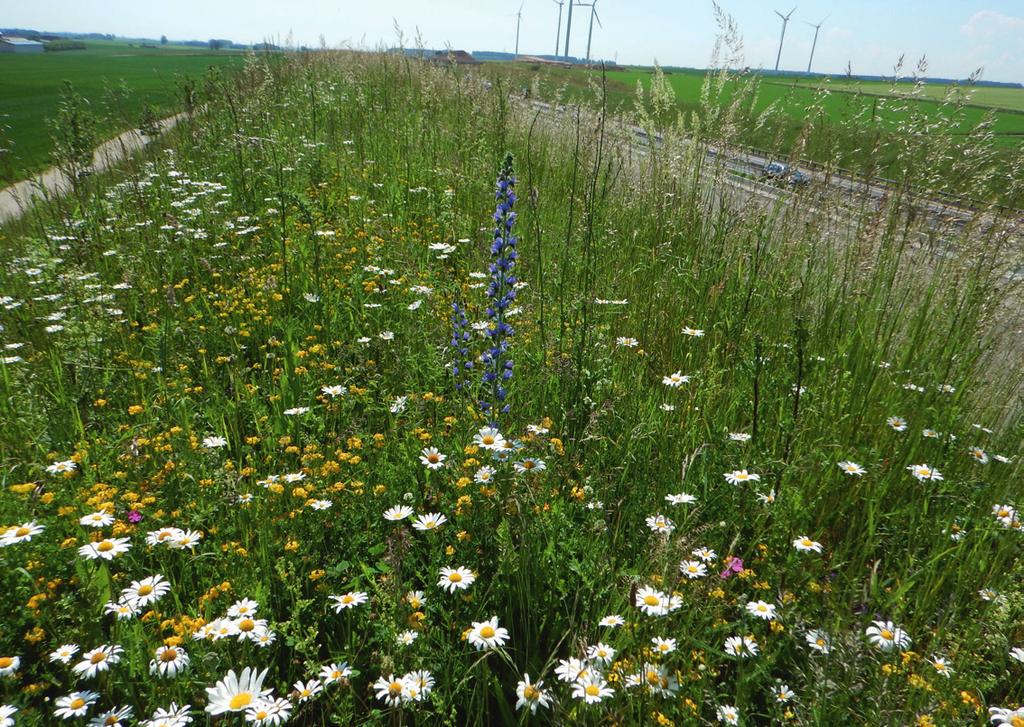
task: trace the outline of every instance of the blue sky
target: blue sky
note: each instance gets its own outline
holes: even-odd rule
[[[175,0],[37,0],[7,5],[0,23],[40,29],[90,31],[149,37],[198,38],[221,37],[243,42],[291,36],[296,43],[317,44],[322,35],[328,46],[376,47],[395,43],[395,21],[410,39],[419,31],[428,47],[514,50],[516,0]],[[926,55],[929,75],[963,77],[983,66],[985,79],[1024,82],[1024,0],[801,0],[797,1],[721,0],[721,7],[736,20],[744,40],[743,53],[746,66],[773,68],[781,23],[771,10],[797,8],[787,30],[781,68],[805,70],[814,31],[805,23],[824,20],[815,55],[814,70],[841,73],[849,63],[855,73],[890,74],[901,53],[910,69]],[[716,31],[711,0],[596,0],[603,29],[595,25],[592,55],[625,63],[700,66],[709,65]],[[558,7],[552,0],[523,0],[520,52],[553,53]],[[570,52],[584,56],[589,7],[576,7]]]

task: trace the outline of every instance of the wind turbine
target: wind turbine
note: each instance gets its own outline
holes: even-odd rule
[[[806,24],[815,28],[814,40],[813,41],[808,64],[807,71],[809,74],[811,71],[811,66],[816,46],[816,43],[820,29],[822,25],[828,16],[825,17],[817,25],[805,21]]]
[[[570,39],[572,15],[574,3],[574,0],[568,0],[569,4],[569,7],[567,19],[567,29],[565,39],[565,57],[568,61],[569,55],[569,43]]]
[[[587,49],[586,60],[589,65],[591,58],[591,45],[593,25],[596,17],[599,27],[604,28],[596,11],[596,4],[597,0],[594,0],[590,5],[591,9],[591,15],[589,25]]]
[[[556,38],[555,57],[557,58],[559,54],[560,41],[561,37],[561,31],[562,11],[565,0],[551,0],[559,6],[558,26],[556,32]]]
[[[517,16],[516,42],[515,47],[515,55],[518,56],[519,54],[519,40],[521,19],[521,15],[523,3],[521,3],[520,7],[516,14]]]
[[[774,11],[783,21],[779,47],[775,67],[775,71],[778,71],[782,48],[787,24],[796,7],[794,7],[788,14],[784,15],[778,11]]]

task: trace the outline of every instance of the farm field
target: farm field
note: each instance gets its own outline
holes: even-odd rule
[[[0,612],[0,712],[20,724],[425,725],[1012,725],[1024,717],[1023,371],[998,356],[1012,336],[999,322],[1019,291],[1002,278],[1008,212],[937,231],[899,194],[859,212],[853,200],[787,193],[732,200],[702,147],[735,145],[740,129],[714,105],[701,110],[708,122],[642,151],[617,141],[621,120],[598,112],[541,120],[486,76],[387,54],[329,52],[264,56],[200,89],[198,112],[117,172],[80,179],[71,193],[0,229],[0,465]],[[949,152],[943,141],[929,138],[899,158],[917,175]],[[983,189],[985,139],[957,170]]]
[[[852,80],[841,77],[830,77],[827,84],[832,91],[887,96],[894,95],[898,96],[919,93],[921,97],[941,102],[952,88],[957,88],[969,94],[969,103],[978,106],[1024,113],[1024,89],[1017,88],[995,87],[979,85],[974,87],[933,84],[924,84],[918,89],[912,84],[902,82],[894,86],[891,82]],[[786,79],[769,77],[766,82],[783,86],[795,84],[802,87],[816,88],[820,82],[806,79]]]
[[[103,139],[138,124],[146,105],[162,116],[181,110],[183,104],[179,82],[187,77],[199,82],[210,67],[228,68],[241,64],[245,54],[235,51],[207,51],[203,49],[172,45],[155,47],[130,46],[127,42],[89,40],[84,50],[52,52],[35,55],[0,54],[0,98],[4,99],[0,112],[0,126],[8,127],[1,138],[12,152],[0,159],[0,180],[10,181],[25,178],[26,174],[50,166],[52,145],[46,121],[56,115],[65,79],[70,81],[76,91],[89,101],[90,109],[98,119],[98,130]]]

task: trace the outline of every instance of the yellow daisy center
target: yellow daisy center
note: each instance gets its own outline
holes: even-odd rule
[[[255,627],[255,622],[251,619],[246,618],[240,621],[238,625],[239,630],[243,632],[247,632],[252,631]]]
[[[146,596],[152,593],[154,589],[152,585],[147,584],[139,587],[137,592],[139,596]]]
[[[86,703],[84,699],[79,697],[72,700],[69,704],[69,708],[73,710],[77,710],[82,708]]]
[[[880,633],[883,639],[888,640],[893,640],[894,636],[893,632],[887,629],[882,629]]]
[[[16,537],[23,537],[27,535],[31,532],[30,528],[28,528],[23,526],[19,528],[15,532]]]
[[[454,583],[459,583],[464,579],[460,573],[456,572],[449,575],[449,580]]]
[[[530,700],[536,700],[540,696],[540,692],[532,685],[527,685],[524,689],[523,694],[524,698]]]
[[[166,663],[167,662],[172,662],[176,660],[178,656],[178,652],[174,649],[168,649],[161,653],[160,660]]]
[[[651,606],[655,606],[659,604],[659,598],[652,594],[644,596],[643,601],[645,605]]]
[[[402,692],[403,686],[401,682],[397,681],[392,681],[388,688],[390,695],[397,695]]]
[[[95,665],[105,661],[107,655],[103,652],[99,652],[94,654],[90,658],[90,663]]]
[[[232,710],[239,710],[249,705],[252,701],[252,695],[248,692],[242,692],[232,697],[229,703],[229,708]]]
[[[480,633],[481,637],[488,639],[493,638],[496,632],[494,628],[488,625],[481,628]]]
[[[103,540],[97,547],[98,552],[108,552],[114,549],[114,545],[112,541],[108,540]]]
[[[4,669],[9,668],[13,664],[14,660],[12,657],[0,657],[0,669]]]
[[[596,685],[590,684],[585,687],[585,693],[589,696],[599,696],[600,690]]]

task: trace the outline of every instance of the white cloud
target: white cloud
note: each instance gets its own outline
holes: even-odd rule
[[[1019,76],[1024,63],[1024,18],[1006,15],[992,10],[982,10],[973,14],[960,28],[960,32],[967,40],[965,60],[971,67],[984,69],[984,77],[992,79],[1008,76]]]

